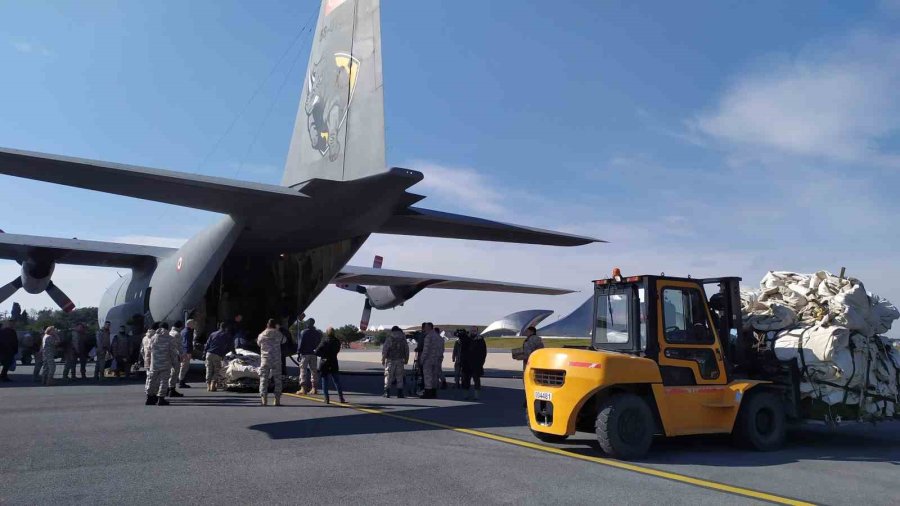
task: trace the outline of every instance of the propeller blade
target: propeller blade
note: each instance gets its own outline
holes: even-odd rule
[[[46,292],[51,298],[63,311],[67,313],[71,312],[75,309],[75,305],[65,293],[51,281],[46,289]]]
[[[21,278],[17,277],[14,280],[0,288],[0,303],[5,301],[14,294],[22,287],[22,283]]]
[[[364,304],[364,307],[360,324],[360,331],[364,332],[367,330],[370,318],[372,307],[367,297]]]

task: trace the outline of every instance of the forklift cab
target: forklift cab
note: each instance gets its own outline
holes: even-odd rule
[[[727,384],[731,373],[729,358],[741,321],[739,287],[740,277],[702,279],[680,278],[660,276],[638,276],[623,278],[616,272],[613,278],[594,281],[593,323],[591,346],[592,350],[623,352],[651,359],[659,365],[663,385],[690,385]],[[706,286],[714,285],[718,288],[711,300],[706,297]]]

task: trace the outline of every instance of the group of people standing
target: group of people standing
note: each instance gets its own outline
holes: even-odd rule
[[[95,378],[102,381],[109,357],[116,361],[116,375],[127,377],[131,366],[133,345],[124,325],[111,337],[110,322],[105,322],[89,347],[83,323],[77,325],[71,338],[64,342],[55,326],[46,328],[36,357],[34,377],[46,385],[52,385],[59,352],[64,359],[64,379],[68,373],[74,380],[76,359],[82,358],[81,377],[86,378],[87,349],[96,348]],[[191,388],[185,381],[195,344],[195,320],[177,321],[171,328],[164,322],[153,323],[142,338],[139,354],[146,370],[146,405],[168,405],[167,397],[184,397],[177,388]],[[271,381],[275,406],[281,405],[282,377],[285,371],[286,345],[293,337],[272,318],[253,344],[243,332],[235,332],[239,320],[223,322],[207,339],[203,350],[205,362],[207,391],[216,392],[225,356],[239,347],[255,346],[260,352],[260,381],[259,390],[261,405],[268,405],[268,392]],[[336,388],[340,401],[345,403],[338,359],[341,346],[333,328],[329,327],[324,334],[315,327],[315,319],[303,320],[305,314],[298,317],[296,335],[300,390],[305,395],[323,393],[326,403],[330,403],[328,380]],[[458,386],[466,391],[466,400],[479,399],[487,352],[485,341],[474,327],[471,332],[460,331],[451,357],[455,365]],[[424,322],[415,348],[418,356],[416,367],[420,368],[424,385],[423,398],[435,398],[443,376],[444,339],[431,322]],[[394,326],[382,346],[382,364],[384,368],[384,397],[389,398],[394,387],[398,398],[404,398],[405,370],[410,358],[410,348],[403,330]],[[6,381],[10,360],[17,352],[18,342],[10,321],[0,331],[0,381]],[[529,327],[523,347],[526,364],[529,355],[544,346],[534,327]]]
[[[271,380],[275,406],[281,406],[282,376],[285,372],[285,358],[292,353],[285,345],[291,341],[291,335],[273,319],[269,319],[265,328],[258,336],[255,343],[237,330],[232,322],[222,322],[218,330],[212,333],[207,340],[204,349],[207,390],[217,392],[217,385],[223,369],[223,361],[226,355],[238,348],[259,350],[260,360],[259,374],[260,378],[259,391],[261,405],[268,406],[268,392]],[[318,394],[320,386],[327,404],[331,402],[327,383],[329,379],[337,390],[340,401],[345,402],[340,377],[340,370],[337,357],[341,346],[333,328],[329,327],[324,334],[316,328],[314,319],[305,320],[302,313],[297,320],[297,350],[301,391],[305,395]]]
[[[467,391],[466,400],[478,400],[481,388],[481,380],[487,355],[486,344],[475,328],[470,332],[463,331],[459,334],[453,349],[452,360],[456,364],[457,375],[460,380],[457,385]],[[421,332],[416,349],[418,360],[414,367],[421,368],[424,390],[421,398],[436,398],[438,389],[444,379],[443,370],[444,346],[445,342],[438,329],[430,322],[424,322],[421,327]],[[392,386],[396,388],[398,398],[404,398],[405,366],[409,363],[410,351],[406,336],[399,327],[394,326],[382,346],[382,363],[385,372],[384,397],[390,398]]]
[[[98,381],[104,380],[106,367],[110,359],[116,360],[116,376],[128,376],[130,369],[132,350],[131,338],[123,325],[117,334],[111,335],[110,322],[105,322],[93,338],[89,337],[84,324],[79,323],[71,333],[63,335],[56,327],[52,326],[46,328],[34,354],[35,360],[33,374],[33,380],[49,386],[53,384],[58,358],[63,358],[63,379],[76,380],[76,365],[80,364],[80,379],[87,379],[87,366],[92,348],[96,350],[93,378]],[[16,336],[11,322],[7,322],[3,331],[5,341],[7,332],[11,338]],[[0,363],[4,362],[2,356],[0,356]],[[16,349],[13,353],[13,358],[17,350],[17,342]],[[0,375],[5,376],[5,371]]]

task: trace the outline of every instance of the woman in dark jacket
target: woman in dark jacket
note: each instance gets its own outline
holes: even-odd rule
[[[319,357],[319,373],[326,404],[330,404],[330,400],[327,385],[327,378],[331,377],[332,382],[337,390],[339,395],[340,402],[345,404],[345,401],[340,380],[339,365],[337,356],[340,351],[341,346],[339,341],[336,337],[334,329],[331,327],[327,328],[325,337],[316,348],[315,355]]]
[[[461,336],[459,340],[460,346],[459,355],[462,377],[462,388],[466,390],[466,400],[474,399],[478,400],[481,387],[481,382],[480,380],[484,373],[484,365],[486,360],[487,352],[486,344],[483,338],[474,331],[465,336]],[[474,379],[474,395],[470,389],[470,383]]]

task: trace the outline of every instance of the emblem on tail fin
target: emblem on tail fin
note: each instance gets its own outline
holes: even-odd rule
[[[327,153],[329,161],[337,160],[341,150],[340,133],[343,128],[352,100],[358,77],[359,60],[347,53],[335,53],[329,56],[323,56],[311,69],[307,82],[307,94],[304,106],[307,117],[308,130],[312,147],[324,157]]]

